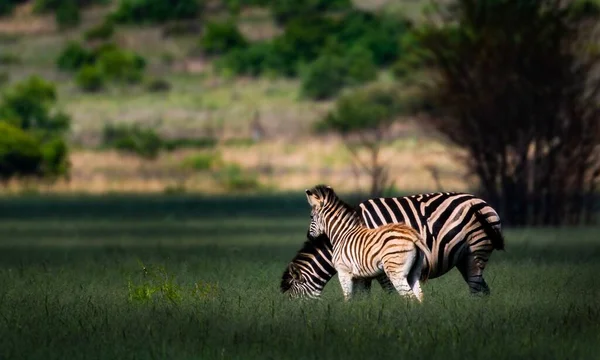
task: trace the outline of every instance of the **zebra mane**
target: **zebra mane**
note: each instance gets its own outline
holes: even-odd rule
[[[311,192],[318,195],[320,197],[327,203],[333,204],[337,204],[341,206],[348,212],[354,216],[359,223],[366,226],[363,218],[361,217],[359,208],[351,205],[342,200],[335,192],[332,187],[328,186],[329,185],[320,184],[311,189]]]
[[[330,253],[332,245],[329,238],[324,234],[321,235],[315,238],[310,237],[307,233],[307,240],[303,244],[302,248],[297,252],[295,256],[290,263],[297,264],[298,260],[304,260],[302,259],[310,260],[311,255],[316,256],[320,250],[321,251],[325,250]],[[280,288],[281,292],[285,292],[290,289],[293,279],[290,270],[289,263],[282,276]]]

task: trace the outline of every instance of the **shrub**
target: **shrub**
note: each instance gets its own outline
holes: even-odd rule
[[[68,148],[65,142],[62,138],[56,137],[42,144],[41,148],[42,158],[42,173],[46,176],[52,178],[68,175],[70,165],[68,155]]]
[[[174,150],[180,148],[189,148],[208,149],[213,148],[218,144],[218,139],[214,137],[201,137],[197,138],[181,138],[166,140],[164,142],[164,148],[169,151]]]
[[[347,79],[347,68],[345,59],[337,54],[324,54],[311,64],[306,70],[302,77],[301,89],[302,95],[308,98],[316,100],[324,100],[333,97],[339,93],[342,88],[346,85]]]
[[[345,82],[349,85],[361,84],[370,81],[375,80],[377,76],[377,68],[374,62],[372,53],[368,50],[360,46],[355,46],[345,55],[346,65],[346,78]]]
[[[15,176],[37,175],[40,171],[40,167],[42,159],[42,154],[40,150],[39,142],[31,135],[19,128],[11,125],[6,122],[0,121],[0,179],[7,180]]]
[[[92,64],[94,61],[94,56],[91,52],[87,50],[80,44],[76,42],[70,42],[63,50],[59,56],[57,60],[57,65],[59,69],[67,71],[76,71],[83,67],[84,65],[88,64]]]
[[[208,153],[202,153],[189,156],[184,159],[181,166],[187,169],[191,169],[197,171],[205,171],[213,169],[216,166],[220,164],[221,160],[220,155],[216,152],[212,152]]]
[[[77,3],[73,0],[62,0],[60,4],[56,10],[55,16],[55,20],[61,30],[75,27],[79,25],[81,20],[80,12]]]
[[[323,13],[327,11],[348,9],[352,7],[352,2],[349,0],[275,0],[271,2],[271,10],[276,21],[280,24],[286,23],[294,19]]]
[[[238,29],[234,22],[225,22],[219,23],[215,22],[211,22],[206,25],[206,31],[200,42],[200,46],[206,54],[215,55],[220,55],[232,50],[246,47],[248,43]]]
[[[247,191],[259,189],[260,184],[256,176],[243,170],[238,164],[227,164],[219,171],[214,175],[219,184],[227,190],[232,191]]]
[[[3,151],[7,151],[9,161],[4,165],[5,169],[9,169],[10,159],[19,159],[22,163],[12,170],[14,174],[35,174],[53,177],[66,175],[69,169],[68,162],[68,150],[63,138],[70,125],[70,119],[68,115],[59,111],[53,111],[52,107],[56,101],[56,91],[54,85],[35,75],[9,88],[4,94],[0,106],[0,116],[2,120],[4,134],[0,135],[1,139],[11,134],[16,143],[5,142],[6,146]],[[17,143],[23,143],[27,151],[19,151],[24,157],[19,157],[7,149],[14,149]],[[2,170],[9,174],[9,170]]]
[[[19,56],[12,53],[6,52],[4,52],[0,54],[0,64],[5,65],[10,65],[19,64],[21,63],[21,59]]]
[[[268,42],[259,42],[248,46],[247,48],[231,50],[225,56],[218,60],[216,64],[218,68],[225,68],[230,70],[237,75],[243,75],[258,76],[269,71],[280,74],[286,74],[290,71],[286,71],[285,61],[275,49],[272,43]]]
[[[52,107],[56,102],[56,90],[54,84],[36,76],[31,77],[13,86],[4,93],[0,107],[0,118],[26,131],[32,131],[44,138],[52,137],[61,135],[68,130],[70,123],[70,119],[66,114],[52,111]]]
[[[84,37],[86,41],[99,40],[109,40],[113,36],[115,29],[114,24],[110,21],[104,21],[104,22],[96,26],[89,29],[84,33]]]
[[[194,18],[199,14],[202,7],[202,1],[198,0],[122,0],[117,10],[109,17],[119,23],[143,24],[146,23],[163,23],[169,20],[188,19]]]
[[[57,11],[66,1],[64,0],[35,0],[33,10],[38,13],[45,13],[53,11]],[[110,0],[73,0],[76,7],[80,8],[84,8],[94,4],[106,4],[110,3]]]
[[[132,83],[141,81],[142,76],[142,72],[146,64],[145,60],[140,56],[130,51],[114,48],[112,49],[108,48],[107,50],[100,52],[97,61],[97,65],[104,75],[108,78],[113,80]]]
[[[163,146],[162,138],[152,129],[144,129],[136,125],[106,125],[103,131],[103,143],[105,147],[114,148],[125,152],[132,153],[144,158],[153,159],[157,157],[160,150]]]
[[[91,65],[86,65],[78,71],[75,79],[77,84],[83,91],[90,92],[95,92],[99,91],[103,89],[105,85],[105,79],[104,75],[101,70],[97,66]]]
[[[158,78],[154,78],[156,79],[151,79],[146,85],[146,89],[150,92],[165,92],[170,90],[171,89],[171,85],[166,79]]]

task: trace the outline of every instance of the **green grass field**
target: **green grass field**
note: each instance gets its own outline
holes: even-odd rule
[[[72,359],[87,358],[126,359],[135,358],[228,359],[419,358],[470,359],[599,359],[600,355],[600,255],[599,228],[561,230],[547,229],[505,230],[507,250],[493,254],[485,275],[493,293],[488,299],[472,298],[456,270],[424,284],[425,302],[421,305],[383,294],[376,286],[370,297],[344,304],[336,276],[326,289],[322,301],[288,301],[279,292],[279,279],[286,265],[303,243],[310,211],[301,192],[290,196],[206,198],[190,196],[156,197],[111,196],[103,198],[57,197],[3,198],[0,213],[0,359]],[[130,300],[128,281],[135,287],[144,279],[140,260],[149,270],[162,265],[173,278],[168,284],[181,287],[179,302],[156,296],[153,301]]]

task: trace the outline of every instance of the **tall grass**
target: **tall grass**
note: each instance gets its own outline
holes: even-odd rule
[[[424,287],[425,301],[422,305],[385,294],[375,285],[371,295],[344,304],[336,277],[326,288],[322,301],[289,301],[279,293],[279,279],[286,265],[304,240],[309,215],[301,197],[271,198],[137,197],[118,196],[103,198],[4,198],[0,218],[0,359],[160,358],[297,359],[347,358],[542,359],[595,359],[600,349],[600,284],[596,278],[600,268],[600,244],[597,238],[599,228],[506,230],[507,251],[493,254],[485,274],[493,294],[487,298],[473,298],[456,270],[441,278],[430,280]],[[131,295],[143,287],[160,289],[147,299]]]

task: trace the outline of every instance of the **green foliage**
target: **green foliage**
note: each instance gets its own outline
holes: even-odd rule
[[[303,76],[301,86],[302,95],[311,99],[318,100],[328,99],[337,95],[346,83],[346,62],[344,57],[334,54],[324,54],[308,67],[307,71]]]
[[[316,123],[316,130],[321,131],[331,130],[344,135],[358,132],[369,131],[377,131],[390,125],[401,114],[409,113],[412,105],[411,98],[405,95],[400,97],[398,89],[392,87],[376,86],[372,86],[364,89],[357,90],[338,99],[334,110],[329,113],[322,121]]]
[[[56,10],[55,15],[55,20],[61,30],[73,28],[79,25],[81,21],[81,17],[80,13],[79,8],[75,0],[62,0],[60,4]]]
[[[328,11],[345,10],[352,7],[352,2],[349,0],[272,0],[270,8],[275,19],[278,23],[283,24],[298,18],[303,18],[321,14]]]
[[[70,118],[63,113],[52,111],[52,106],[57,102],[55,85],[37,76],[32,76],[27,79],[14,85],[3,94],[2,101],[0,105],[0,118],[21,129],[33,132],[44,138],[49,138],[55,136],[61,136],[69,129],[70,123]]]
[[[75,80],[80,89],[86,92],[97,92],[105,88],[105,78],[104,74],[100,68],[96,65],[86,65],[77,72]]]
[[[72,2],[74,6],[78,8],[78,9],[87,7],[96,4],[104,5],[110,3],[110,0],[47,0],[35,0],[33,10],[38,13],[45,13],[54,11],[58,12],[61,6],[68,2]]]
[[[112,21],[106,20],[100,24],[87,30],[84,34],[85,41],[102,40],[110,40],[113,36],[115,31],[115,27]]]
[[[329,47],[319,58],[309,65],[302,77],[301,91],[303,95],[314,100],[325,100],[336,96],[345,86],[361,84],[375,79],[377,75],[377,71],[370,52],[364,48],[356,47],[352,48],[346,55],[337,43],[330,43]]]
[[[260,188],[260,183],[256,175],[242,169],[238,164],[225,164],[214,176],[216,181],[225,189],[229,191],[252,191]]]
[[[374,79],[378,67],[387,66],[402,58],[406,52],[399,41],[413,28],[410,23],[402,18],[385,15],[378,15],[359,10],[352,10],[335,17],[324,16],[321,12],[310,11],[301,16],[294,16],[286,21],[283,33],[268,41],[263,41],[229,51],[217,62],[218,68],[229,70],[235,74],[257,76],[268,73],[286,76],[302,75],[307,96],[314,98],[328,98],[338,93],[344,86],[363,83]],[[318,77],[327,76],[326,84],[319,84]],[[290,1],[289,6],[306,6],[300,3],[296,4]],[[316,2],[311,2],[313,8],[319,8]],[[331,44],[335,44],[335,50],[330,49]],[[307,67],[307,71],[299,70]]]
[[[131,153],[146,159],[154,159],[158,156],[159,152],[163,146],[163,142],[159,135],[154,130],[147,128],[142,128],[138,125],[113,125],[109,124],[104,127],[103,131],[102,142],[105,147],[117,149],[124,152]]]
[[[230,21],[225,22],[211,22],[207,23],[205,33],[200,42],[201,47],[206,54],[215,55],[220,55],[232,50],[243,48],[247,46],[247,41],[240,32],[235,22]]]
[[[217,152],[208,152],[206,153],[200,153],[188,156],[182,162],[182,167],[188,169],[199,171],[204,171],[213,170],[222,163],[221,155]]]
[[[95,59],[93,54],[82,46],[79,42],[71,41],[67,45],[62,51],[56,61],[58,68],[65,71],[76,71],[80,69],[85,65],[94,63]]]
[[[77,71],[76,80],[77,84],[85,91],[98,91],[103,88],[107,80],[122,83],[137,83],[142,80],[146,62],[144,58],[134,52],[120,48],[112,43],[105,43],[90,50],[86,50],[81,44],[71,41],[58,57],[57,64],[60,69],[67,71]]]
[[[16,5],[24,2],[28,0],[0,0],[0,16],[6,16],[12,14],[13,10]]]
[[[2,121],[0,121],[0,180],[6,180],[15,176],[38,175],[40,172],[40,168],[42,160],[42,155],[39,143],[35,137],[19,128]]]
[[[131,51],[116,48],[110,49],[110,48],[99,53],[97,60],[97,65],[103,74],[109,79],[120,82],[136,83],[142,80],[142,73],[146,64],[145,59]]]
[[[270,42],[253,43],[244,48],[234,49],[221,58],[217,60],[216,65],[218,69],[227,69],[238,75],[258,76],[265,73],[271,72],[277,74],[288,75],[296,71],[294,66],[289,66],[285,59],[276,49],[274,43]]]
[[[63,138],[70,125],[70,118],[67,114],[51,109],[56,101],[56,91],[54,85],[36,76],[32,76],[8,89],[3,95],[0,107],[0,113],[3,135],[6,139],[3,145],[3,155],[2,176],[6,178],[16,175],[34,174],[51,178],[67,175],[69,170],[68,155],[68,149]]]
[[[70,167],[68,147],[64,139],[55,137],[41,145],[42,161],[41,168],[42,172],[46,177],[53,178],[67,176],[69,172]]]
[[[177,282],[174,275],[169,273],[163,265],[146,265],[138,260],[140,270],[138,274],[134,275],[137,281],[133,282],[131,275],[128,281],[128,299],[130,303],[145,304],[157,304],[180,305],[184,299],[186,293],[191,299],[198,300],[212,299],[218,295],[218,288],[216,284],[200,281],[194,283],[191,289],[186,289]]]
[[[195,18],[200,12],[204,2],[200,0],[121,0],[117,9],[109,18],[119,23],[141,24],[154,23],[164,23],[170,20],[188,19]]]
[[[218,144],[218,139],[214,137],[199,137],[197,138],[180,138],[164,140],[164,145],[165,149],[170,151],[181,148],[188,148],[209,149],[213,148]]]

